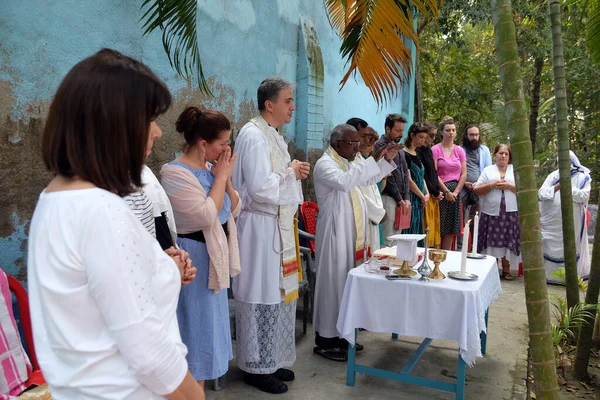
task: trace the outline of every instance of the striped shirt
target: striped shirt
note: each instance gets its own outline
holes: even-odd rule
[[[153,205],[149,198],[143,190],[128,195],[123,198],[140,221],[148,232],[156,239],[156,232],[155,221],[153,213]]]

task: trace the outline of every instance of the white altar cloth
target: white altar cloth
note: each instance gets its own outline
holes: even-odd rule
[[[336,328],[343,337],[354,345],[354,328],[363,328],[372,332],[381,332],[396,333],[401,336],[414,336],[442,340],[454,340],[458,342],[460,355],[469,367],[475,363],[475,358],[481,355],[480,332],[486,332],[485,313],[490,305],[502,292],[497,266],[495,258],[489,256],[484,259],[467,259],[467,272],[473,273],[479,276],[479,280],[467,281],[459,281],[448,277],[442,280],[432,280],[428,283],[418,282],[418,275],[409,280],[388,281],[384,276],[367,272],[363,265],[353,269],[348,273]],[[447,260],[439,265],[443,273],[460,270],[461,253],[448,251]],[[419,261],[414,269],[421,265]],[[429,261],[432,270],[433,262]]]

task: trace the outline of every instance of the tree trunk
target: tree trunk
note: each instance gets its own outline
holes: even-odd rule
[[[541,77],[545,61],[543,56],[539,56],[534,60],[535,74],[532,82],[531,99],[530,107],[529,126],[529,133],[532,146],[532,153],[535,158],[537,129],[540,103]]]
[[[415,72],[415,117],[414,122],[424,122],[424,112],[423,103],[422,88],[421,69],[419,56],[417,56]]]
[[[592,316],[580,329],[579,332],[574,370],[574,374],[577,379],[587,378],[588,372],[588,367],[593,338],[595,320]],[[596,224],[593,249],[592,254],[591,269],[588,282],[588,286],[585,299],[585,304],[597,305],[600,291],[600,224]]]
[[[579,293],[574,225],[571,179],[571,166],[569,152],[570,145],[569,141],[568,110],[566,87],[561,18],[561,7],[560,0],[549,0],[549,8],[552,36],[554,85],[559,161],[560,188],[564,256],[566,293],[568,308],[574,307],[579,301]]]
[[[548,297],[543,259],[537,192],[537,187],[532,154],[531,142],[529,138],[527,112],[524,96],[522,73],[520,67],[515,28],[510,0],[491,0],[496,49],[500,75],[505,99],[505,109],[516,177],[519,215],[524,272],[525,289],[533,370],[538,399],[558,399],[559,394],[551,329]]]

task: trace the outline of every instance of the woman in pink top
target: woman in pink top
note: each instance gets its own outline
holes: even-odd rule
[[[440,213],[440,233],[442,237],[441,248],[449,250],[452,244],[452,235],[461,233],[461,207],[459,198],[459,194],[466,180],[466,155],[464,150],[460,146],[454,145],[454,140],[456,136],[456,127],[455,122],[451,119],[444,119],[440,125],[440,129],[442,136],[442,142],[432,147],[432,152],[437,170],[440,187],[444,197],[439,203]]]

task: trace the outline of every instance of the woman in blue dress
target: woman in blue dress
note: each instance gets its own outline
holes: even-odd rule
[[[196,107],[188,106],[179,117],[176,126],[177,131],[183,134],[187,144],[184,153],[172,162],[164,165],[161,170],[162,183],[172,205],[178,234],[177,245],[188,253],[197,269],[196,279],[182,288],[177,311],[178,320],[182,339],[188,348],[187,360],[191,372],[202,386],[205,380],[217,379],[226,373],[232,352],[227,292],[230,277],[239,273],[239,256],[237,242],[237,230],[234,220],[241,208],[239,196],[230,183],[235,157],[228,144],[231,132],[231,124],[223,114],[217,111],[202,111]]]

